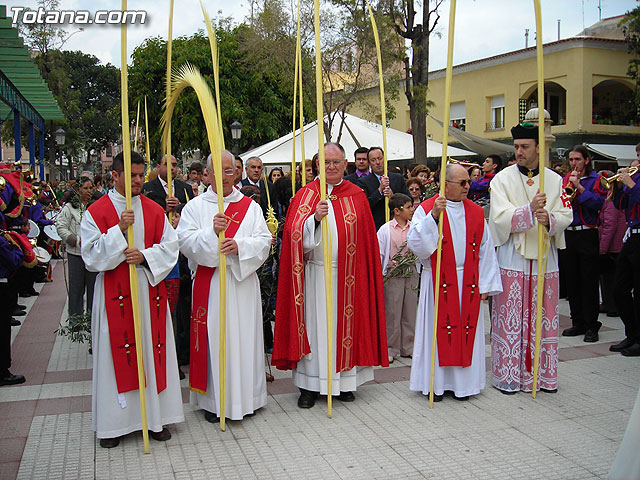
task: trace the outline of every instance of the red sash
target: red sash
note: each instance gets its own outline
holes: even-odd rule
[[[479,280],[479,252],[484,230],[484,216],[483,209],[466,198],[463,202],[465,210],[466,234],[466,245],[462,295],[459,294],[456,262],[449,221],[446,209],[443,215],[443,234],[439,301],[437,342],[439,366],[457,366],[466,367],[471,365],[480,303]],[[429,215],[437,195],[421,203],[424,210]],[[431,257],[432,272],[436,271],[436,252]],[[434,292],[435,290],[435,279],[432,273]]]
[[[207,388],[207,379],[208,329],[207,325],[209,298],[212,277],[217,267],[208,267],[198,265],[193,285],[191,319],[192,331],[190,338],[190,359],[189,376],[191,390],[204,394]],[[237,232],[253,200],[248,197],[243,196],[241,200],[229,204],[224,212],[231,220],[225,232],[225,238],[233,238]]]
[[[137,359],[129,271],[129,264],[123,262],[114,269],[106,272],[104,278],[105,301],[111,348],[118,392],[122,393],[138,389]],[[149,308],[153,347],[154,363],[158,394],[166,388],[166,336],[167,294],[164,282],[160,282],[156,287],[149,285]],[[164,210],[154,202],[140,194],[144,215],[145,249],[161,242],[165,219]],[[104,234],[111,227],[118,224],[119,217],[108,195],[104,195],[88,209],[100,231]],[[142,321],[146,320],[143,314]]]

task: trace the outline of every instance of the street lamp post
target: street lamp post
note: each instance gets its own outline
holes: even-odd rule
[[[56,130],[55,135],[56,145],[59,147],[63,146],[65,144],[65,140],[66,132],[61,128],[63,127],[60,127]],[[59,168],[60,180],[62,180],[63,165],[62,164],[62,152],[60,147],[59,149],[60,153],[60,166]]]
[[[236,119],[230,126],[231,133],[233,146],[233,154],[237,156],[239,153],[239,140],[241,139],[242,129],[242,124]]]

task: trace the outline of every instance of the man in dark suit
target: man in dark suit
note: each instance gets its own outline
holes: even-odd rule
[[[361,177],[358,181],[359,186],[366,192],[376,228],[379,229],[385,222],[385,204],[384,197],[390,197],[395,193],[402,193],[410,197],[406,183],[402,175],[390,172],[388,176],[384,176],[384,156],[382,147],[371,147],[368,152],[368,158],[371,169],[371,174]]]
[[[262,160],[258,157],[250,157],[245,163],[246,178],[241,181],[242,186],[252,185],[258,187],[260,191],[260,204],[266,219],[266,216],[268,205],[268,200],[265,188],[265,181],[263,177],[263,165]],[[267,180],[267,184],[269,189],[269,197],[276,216],[278,211],[276,203],[275,191],[272,183]]]
[[[178,172],[177,162],[176,158],[172,156],[172,166],[173,196],[168,198],[167,170],[166,155],[163,155],[158,168],[158,177],[151,181],[144,183],[142,191],[143,194],[157,203],[164,208],[167,213],[171,211],[180,203],[186,203],[189,199],[193,198],[193,188],[188,184],[176,179]]]
[[[369,174],[369,168],[368,153],[369,149],[366,147],[360,147],[354,151],[354,157],[356,170],[354,173],[347,175],[343,178],[357,185],[359,179]]]

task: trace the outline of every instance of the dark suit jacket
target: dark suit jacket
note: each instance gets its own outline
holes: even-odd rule
[[[166,197],[167,195],[163,187],[159,177],[151,181],[144,183],[142,193],[149,198],[157,203],[166,211]],[[179,180],[173,179],[173,196],[177,197],[180,203],[187,203],[187,198],[192,199],[193,197],[193,188],[188,184]]]
[[[268,200],[264,184],[264,179],[261,178],[258,183],[259,188],[260,192],[260,203],[265,219],[267,213],[269,201]],[[276,198],[275,191],[273,184],[269,181],[267,181],[269,190],[269,195],[274,212],[278,218],[278,206],[276,202]],[[244,186],[252,185],[248,178],[244,178],[241,183]]]
[[[375,174],[372,172],[368,175],[360,178],[358,181],[359,186],[364,190],[368,198],[375,224],[377,231],[385,222],[385,204],[384,197],[379,190],[380,182]],[[410,196],[404,177],[396,173],[389,173],[389,185],[393,193],[401,193]]]
[[[358,186],[360,186],[358,182],[361,177],[359,177],[358,178],[357,173],[353,172],[355,173],[347,175],[344,178],[344,179],[349,181]],[[371,175],[371,173],[368,174]]]

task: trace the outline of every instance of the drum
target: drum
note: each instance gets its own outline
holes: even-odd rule
[[[57,258],[59,258],[59,252],[61,244],[61,238],[58,233],[56,227],[53,225],[48,225],[43,228],[45,234],[44,243],[46,250]]]
[[[28,238],[32,239],[36,239],[39,235],[40,234],[40,230],[38,226],[33,220],[29,219],[28,220],[30,227],[29,233],[27,235]]]
[[[60,210],[50,210],[52,211],[47,211],[45,214],[45,218],[49,220],[55,221],[60,212]]]
[[[61,241],[61,237],[59,235],[55,226],[53,225],[48,225],[44,227],[44,232],[47,237],[52,241],[57,242]]]
[[[44,248],[36,246],[33,249],[35,255],[39,265],[44,266],[49,263],[51,259],[51,255]]]
[[[47,281],[49,270],[49,263],[51,259],[51,255],[42,247],[37,246],[32,249],[38,262],[34,269],[34,281],[39,282],[43,282]]]

